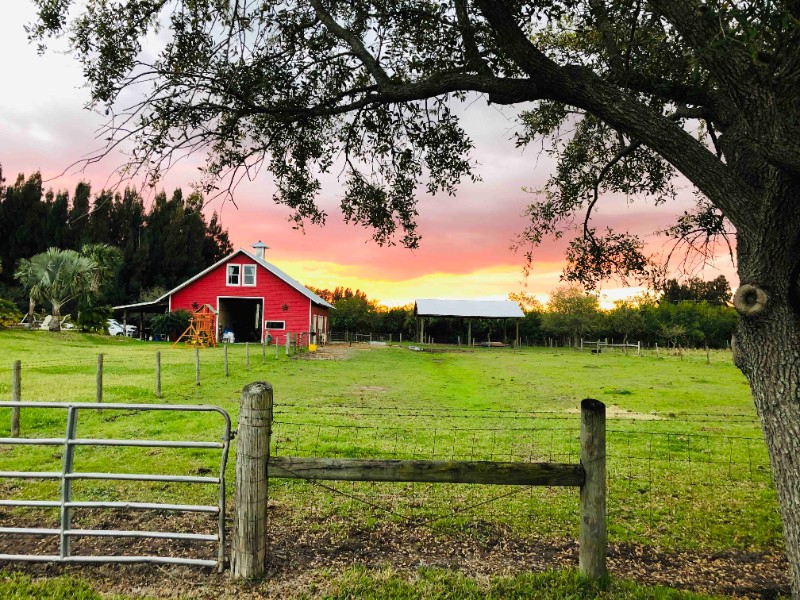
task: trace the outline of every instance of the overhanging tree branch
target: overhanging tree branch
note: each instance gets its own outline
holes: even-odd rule
[[[497,40],[532,79],[540,83],[548,97],[584,109],[616,128],[645,144],[660,154],[693,182],[724,212],[737,227],[752,224],[751,205],[754,190],[701,144],[678,125],[594,74],[591,70],[575,65],[558,66],[534,46],[515,21],[502,0],[477,0],[486,19],[493,26]]]

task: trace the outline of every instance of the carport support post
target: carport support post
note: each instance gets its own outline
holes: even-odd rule
[[[231,567],[233,577],[248,579],[260,578],[265,574],[267,559],[267,523],[268,477],[267,470],[270,448],[273,399],[273,388],[268,382],[256,382],[248,385],[242,390],[237,433],[236,466],[234,501],[234,528],[231,549]]]
[[[600,579],[607,575],[606,560],[607,535],[606,522],[606,438],[605,405],[596,399],[584,399],[581,404],[580,460],[585,472],[585,480],[580,489],[580,526],[579,569],[582,574],[593,580]]]
[[[468,333],[467,340],[468,344],[466,345],[472,346],[473,344],[472,336],[471,319],[467,320],[468,329]]]
[[[12,379],[11,400],[15,402],[21,402],[21,360],[16,360],[12,366]],[[11,415],[11,437],[19,437],[20,433],[20,408],[12,408]]]

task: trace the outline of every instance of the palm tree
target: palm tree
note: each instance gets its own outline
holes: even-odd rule
[[[94,273],[97,269],[97,265],[91,258],[84,256],[73,250],[63,250],[56,248],[51,248],[30,258],[21,260],[14,276],[28,291],[32,303],[36,301],[46,301],[51,305],[53,318],[50,324],[50,331],[61,331],[61,307],[67,302],[91,293],[94,280]]]
[[[91,279],[90,290],[93,294],[97,295],[115,278],[117,273],[122,265],[123,257],[121,250],[114,246],[102,243],[96,244],[86,244],[81,247],[81,255],[92,260],[95,264]]]

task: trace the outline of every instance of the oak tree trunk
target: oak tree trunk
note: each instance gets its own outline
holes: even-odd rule
[[[792,581],[792,599],[800,600],[800,296],[798,284],[800,269],[800,216],[794,211],[784,211],[772,197],[774,210],[764,210],[760,226],[754,231],[736,233],[740,286],[734,297],[734,306],[741,316],[732,345],[734,361],[748,379],[768,450],[780,507],[787,555]],[[796,201],[798,195],[793,191],[782,198]]]
[[[748,378],[768,449],[779,501],[792,583],[792,598],[800,600],[800,366],[800,322],[789,306],[770,306],[769,314],[752,321],[743,316],[737,333],[734,354],[735,361]]]

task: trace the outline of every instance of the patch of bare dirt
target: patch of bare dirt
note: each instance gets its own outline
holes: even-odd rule
[[[87,579],[100,591],[163,598],[286,598],[301,594],[322,594],[339,572],[356,564],[376,569],[389,566],[403,574],[424,566],[456,570],[477,578],[528,571],[577,567],[578,550],[576,541],[514,537],[509,530],[477,522],[457,533],[440,533],[421,525],[388,522],[370,530],[354,529],[333,532],[321,522],[288,523],[278,509],[270,509],[269,576],[260,583],[244,583],[231,580],[228,573],[219,574],[214,569],[147,565],[61,565],[54,563],[0,562],[1,569],[23,571],[35,576],[52,576],[64,573]],[[770,598],[789,593],[788,566],[780,552],[677,552],[631,543],[618,543],[609,545],[609,569],[615,576],[648,584],[659,584],[682,589],[752,598]],[[132,554],[147,553],[163,556],[198,556],[212,559],[216,552],[213,544],[163,540],[81,538],[74,548],[84,554]],[[89,527],[104,526],[119,529],[173,530],[198,532],[213,531],[213,519],[194,516],[168,516],[161,513],[130,513],[126,515],[97,511],[84,517],[76,526]],[[0,552],[27,553],[54,553],[53,544],[35,536],[3,536]],[[6,513],[0,516],[3,525],[29,526],[51,526],[40,519],[24,523]]]
[[[297,356],[301,360],[348,360],[354,355],[354,348],[346,344],[336,344],[332,343],[324,346],[319,346],[315,352],[307,352]]]
[[[630,411],[615,405],[606,405],[606,414],[607,418],[614,419],[647,420],[662,420],[663,417],[655,413],[645,413]],[[569,408],[564,411],[570,414],[575,414],[580,413],[580,409],[576,408]]]

